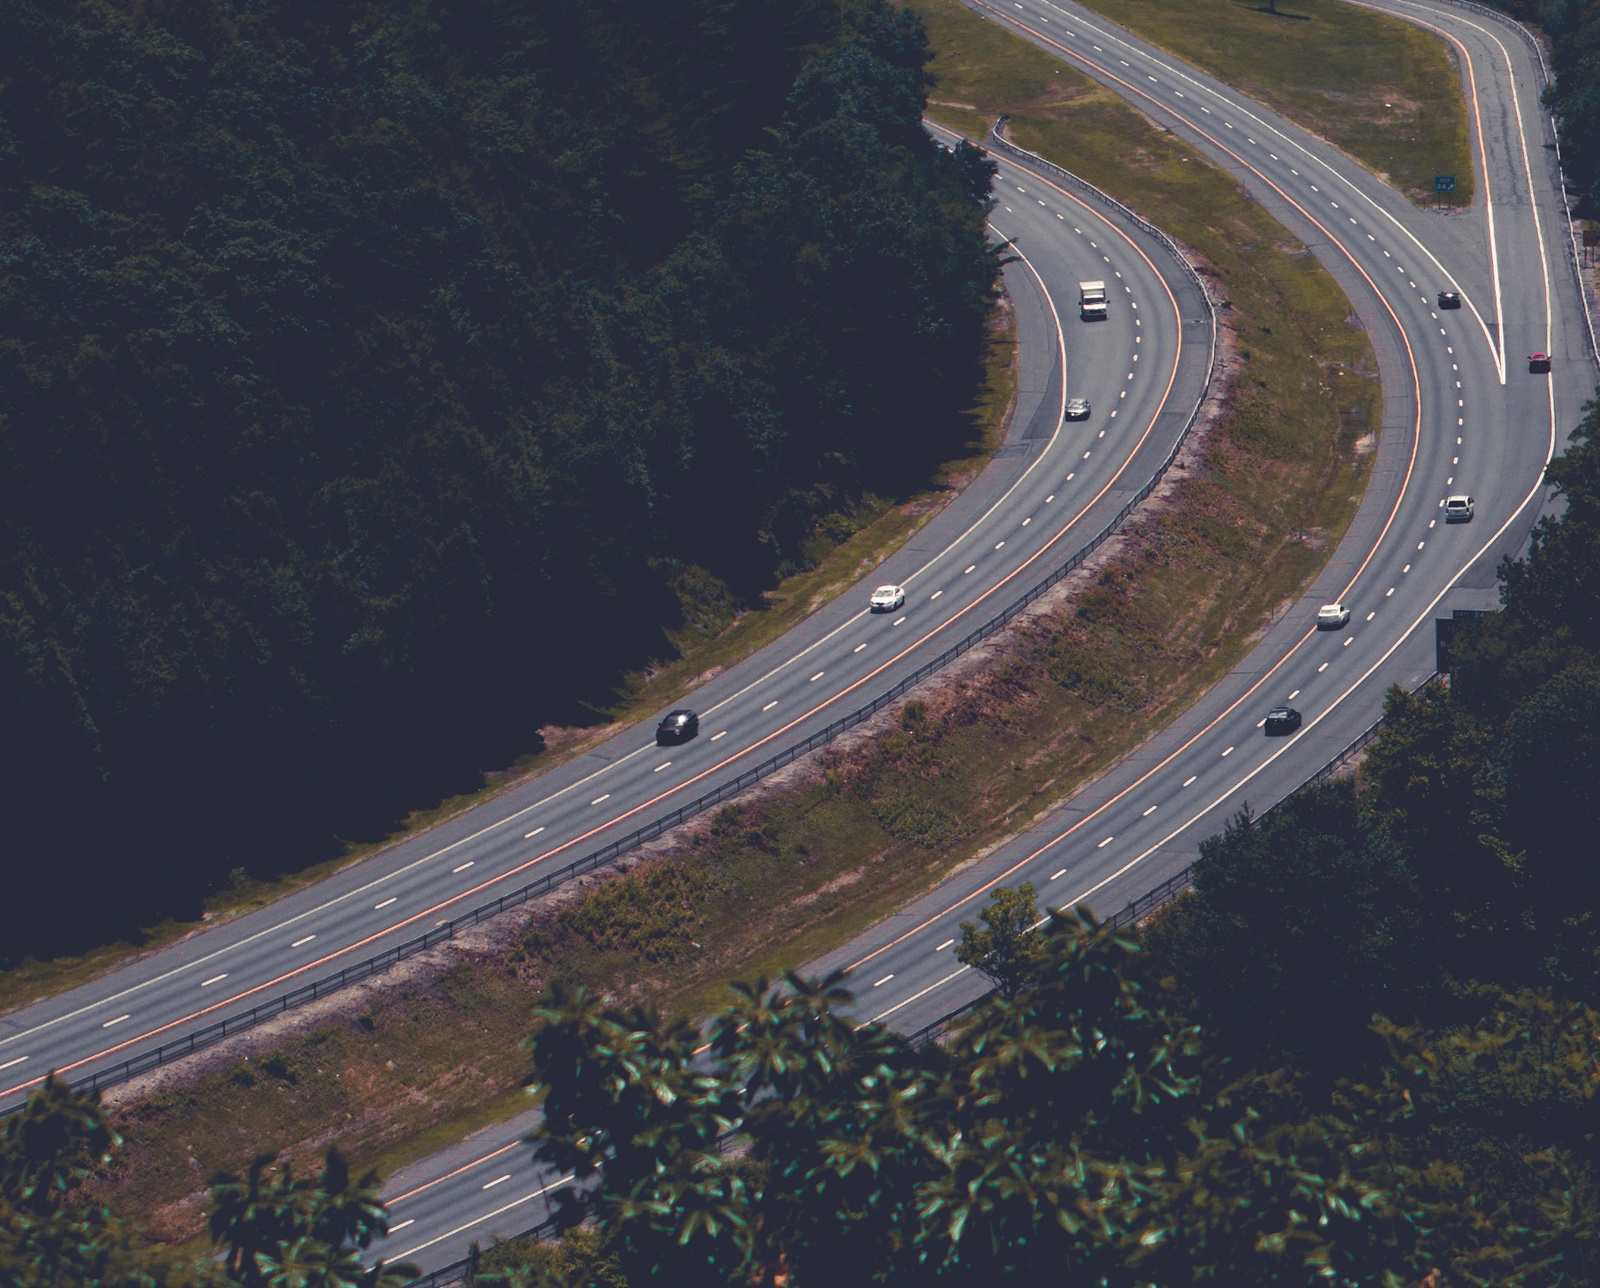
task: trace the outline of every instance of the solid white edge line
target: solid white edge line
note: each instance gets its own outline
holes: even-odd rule
[[[1100,31],[1101,37],[1120,45],[1208,95],[1226,107],[1238,111],[1274,134],[1336,179],[1393,225],[1399,234],[1410,241],[1435,267],[1454,289],[1459,289],[1459,283],[1414,233],[1329,162],[1271,123],[1231,101],[1223,94],[1197,80],[1175,65],[1166,63],[1152,53],[1086,22],[1084,26]],[[1495,362],[1501,383],[1506,383],[1504,346],[1497,350],[1486,322],[1463,291],[1463,298],[1478,320],[1491,355]],[[1185,119],[1157,99],[1155,103],[1181,121]],[[1067,12],[1050,3],[1059,14]]]
[[[387,1261],[401,1262],[424,1250],[528,1202],[572,1181],[575,1177],[570,1174],[516,1200],[408,1250]]]
[[[1370,679],[1431,615],[1436,607],[1454,588],[1460,577],[1500,539],[1532,501],[1542,493],[1544,487],[1543,470],[1540,478],[1521,503],[1487,541],[1446,581],[1445,585],[1414,621],[1366,671],[1318,715],[1305,725],[1278,750],[1186,821],[1144,852],[1070,901],[1073,906],[1082,903],[1112,881],[1125,874],[1229,799],[1332,713],[1353,693]],[[1554,453],[1554,412],[1552,395],[1550,452]]]

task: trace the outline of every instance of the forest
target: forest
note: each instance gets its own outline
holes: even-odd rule
[[[8,885],[0,963],[88,948],[198,907],[238,873],[266,879],[332,856],[536,750],[542,723],[591,719],[627,671],[666,654],[684,577],[712,578],[745,606],[792,567],[818,523],[873,496],[907,495],[968,439],[999,260],[983,231],[993,167],[977,149],[943,150],[921,130],[929,54],[918,20],[881,0],[429,0],[263,0],[13,0],[0,15],[0,742]]]
[[[1556,113],[1563,169],[1568,190],[1576,199],[1574,214],[1600,220],[1600,0],[1488,0],[1520,21],[1536,24],[1548,38],[1551,70],[1556,81],[1546,92],[1546,103]]]

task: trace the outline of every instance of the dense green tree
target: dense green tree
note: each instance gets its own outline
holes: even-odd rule
[[[296,1179],[287,1165],[274,1166],[271,1156],[256,1159],[245,1177],[219,1176],[214,1185],[210,1229],[221,1256],[188,1264],[168,1251],[152,1249],[84,1189],[110,1162],[120,1142],[96,1098],[75,1092],[52,1076],[0,1125],[0,1283],[21,1288],[152,1288],[235,1284],[250,1288],[399,1288],[418,1273],[411,1265],[363,1267],[360,1252],[388,1228],[373,1172],[354,1180],[338,1150],[331,1147],[317,1177]]]
[[[581,993],[552,995],[532,1050],[549,1117],[537,1140],[545,1159],[583,1171],[587,1185],[569,1196],[571,1218],[592,1217],[611,1273],[630,1283],[982,1283],[1004,1274],[1047,1274],[1051,1281],[1103,1284],[1399,1284],[1422,1276],[1441,1253],[1428,1234],[1435,1207],[1471,1204],[1466,1186],[1425,1147],[1385,1149],[1387,1123],[1410,1112],[1401,1068],[1311,1105],[1287,1072],[1240,1076],[1223,1060],[1208,1072],[1196,1030],[1166,1008],[1141,977],[1137,947],[1080,913],[1052,918],[1029,986],[985,1002],[946,1047],[911,1049],[879,1027],[854,1028],[834,1012],[846,998],[837,979],[743,986],[710,1031],[710,1061],[695,1062],[696,1032],[607,1006]],[[576,1260],[565,1277],[542,1257],[545,1282],[587,1282]]]
[[[969,922],[960,923],[962,934],[955,951],[959,961],[985,975],[1004,997],[1012,997],[1036,976],[1042,950],[1035,928],[1040,919],[1032,883],[1025,883],[1018,888],[998,887],[992,892],[990,902],[979,911],[982,926]]]
[[[371,1171],[355,1181],[336,1147],[330,1147],[318,1176],[296,1180],[288,1163],[276,1166],[272,1155],[257,1157],[244,1177],[221,1175],[214,1182],[209,1226],[212,1239],[221,1252],[226,1280],[245,1288],[276,1288],[295,1284],[310,1288],[399,1288],[419,1273],[410,1265],[363,1267],[360,1252],[388,1230],[387,1214],[378,1198],[378,1177]]]
[[[181,911],[236,867],[267,876],[329,853],[334,836],[381,835],[404,810],[477,783],[477,770],[536,748],[540,722],[581,717],[627,669],[666,652],[681,578],[716,576],[740,603],[802,560],[819,517],[914,487],[967,431],[998,260],[983,230],[992,166],[974,150],[944,151],[921,130],[928,50],[916,17],[881,0],[429,1],[234,4],[231,0],[20,0],[0,8],[0,303],[0,718],[8,772],[0,787],[16,850],[50,858],[19,867],[1,960],[88,944]],[[70,932],[45,915],[68,890],[75,896]]]
[[[1342,779],[1299,794],[1258,820],[1242,810],[1219,836],[1203,840],[1194,873],[1195,891],[1147,930],[1146,941],[1168,970],[1186,1009],[1229,1046],[1268,1067],[1287,1061],[1304,1070],[1327,1069],[1329,1055],[1379,1054],[1367,1030],[1375,1010],[1408,1018],[1430,999],[1429,986],[1437,971],[1437,951],[1410,872],[1392,847],[1375,841],[1357,811],[1353,782]],[[1341,1059],[1332,1065],[1345,1073],[1361,1066]]]
[[[22,1109],[0,1124],[0,1282],[26,1288],[156,1288],[167,1278],[159,1265],[104,1207],[84,1197],[82,1185],[103,1168],[119,1141],[95,1099],[72,1092],[53,1075],[33,1093]]]
[[[1580,195],[1580,212],[1592,218],[1600,215],[1600,4],[1593,0],[1543,0],[1537,7],[1537,16],[1552,39],[1552,68],[1556,79],[1549,101],[1557,114],[1562,150],[1562,164],[1567,176]]]

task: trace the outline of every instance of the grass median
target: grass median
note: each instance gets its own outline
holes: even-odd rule
[[[865,733],[770,781],[763,791],[657,846],[633,864],[444,953],[446,964],[373,989],[245,1059],[229,1058],[130,1101],[117,1115],[129,1144],[104,1193],[116,1209],[166,1239],[191,1238],[199,1226],[198,1186],[214,1169],[237,1169],[264,1147],[304,1158],[335,1137],[357,1162],[388,1172],[523,1104],[527,1036],[543,986],[557,979],[691,1016],[714,1010],[726,981],[793,968],[848,939],[1010,835],[1177,716],[1247,653],[1262,625],[1305,587],[1344,531],[1363,491],[1379,420],[1380,396],[1367,337],[1348,321],[1349,303],[1301,244],[1244,197],[1229,177],[1099,89],[955,7],[920,2],[941,53],[937,113],[959,127],[1011,112],[1020,141],[1099,181],[1192,248],[1225,299],[1226,380],[1208,424],[1151,506],[1038,609]]]
[[[1457,207],[1471,204],[1474,181],[1467,116],[1454,49],[1439,36],[1399,19],[1338,0],[1082,0],[1090,8],[1263,103],[1352,156],[1419,205],[1434,203],[1434,175],[1454,174],[1457,188],[1449,199]]]

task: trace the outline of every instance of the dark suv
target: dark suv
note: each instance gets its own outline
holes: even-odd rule
[[[693,710],[679,709],[668,713],[658,726],[656,733],[657,745],[669,745],[686,741],[696,736],[699,730],[698,716]]]
[[[1272,708],[1267,714],[1264,725],[1265,733],[1270,736],[1289,734],[1301,726],[1302,718],[1300,714],[1295,708],[1286,706]]]
[[[1437,304],[1440,309],[1459,309],[1461,305],[1460,295],[1454,290],[1441,290],[1437,297]]]

